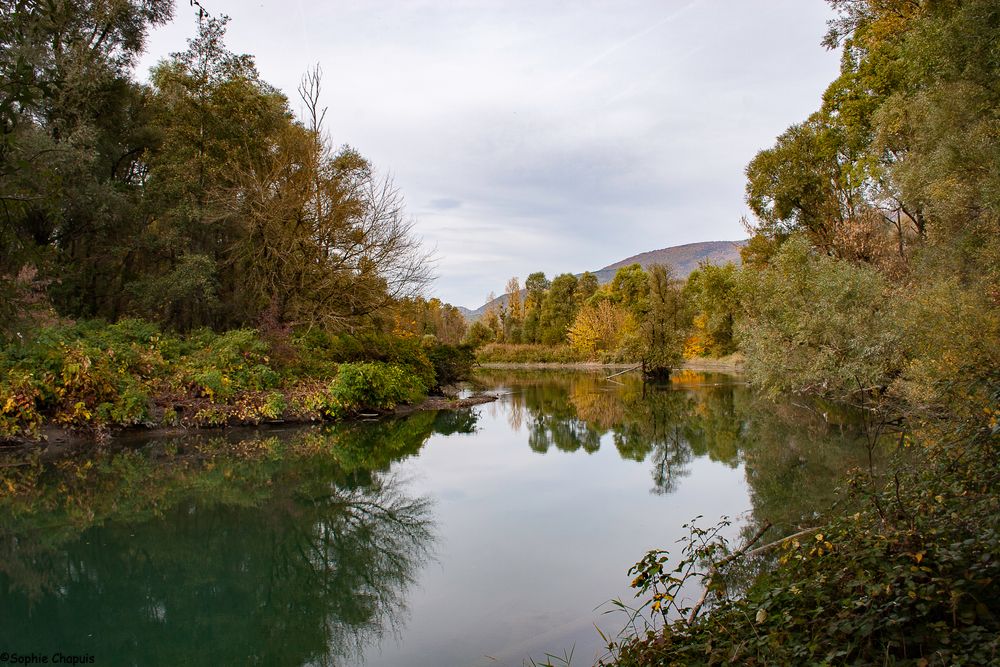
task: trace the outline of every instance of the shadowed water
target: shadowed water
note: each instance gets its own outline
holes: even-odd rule
[[[763,402],[735,376],[684,372],[666,386],[652,387],[627,374],[610,382],[597,373],[484,372],[478,380],[503,396],[498,402],[463,411],[416,414],[404,420],[158,439],[86,456],[0,467],[0,652],[90,654],[97,664],[428,665],[514,665],[573,648],[575,664],[592,664],[603,643],[593,625],[614,633],[622,622],[599,607],[614,597],[629,598],[626,570],[650,548],[673,546],[691,517],[739,517],[743,531],[766,519],[791,532],[832,500],[832,480],[847,466],[863,464],[864,450],[850,415],[826,405]]]

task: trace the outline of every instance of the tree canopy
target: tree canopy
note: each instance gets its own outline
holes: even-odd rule
[[[173,2],[37,2],[25,0],[0,7],[0,133],[0,290],[5,328],[16,329],[39,317],[144,317],[181,330],[205,326],[221,330],[245,325],[278,328],[318,325],[343,330],[389,321],[388,310],[399,298],[415,296],[430,278],[428,255],[420,249],[398,188],[351,147],[334,148],[322,120],[320,70],[308,72],[299,91],[307,111],[297,120],[285,96],[261,78],[252,56],[230,52],[225,43],[226,18],[198,10],[197,35],[153,69],[148,86],[133,79],[131,70],[149,29],[171,19]]]

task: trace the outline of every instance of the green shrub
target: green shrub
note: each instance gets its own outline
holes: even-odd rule
[[[0,438],[33,437],[45,420],[80,429],[134,426],[152,421],[167,424],[223,425],[229,423],[257,423],[286,416],[309,419],[338,419],[363,409],[388,409],[399,403],[416,400],[437,383],[435,368],[428,355],[434,355],[443,377],[451,381],[467,372],[471,356],[467,350],[445,346],[424,348],[419,340],[376,334],[359,336],[335,335],[313,330],[292,339],[293,361],[276,370],[272,362],[269,345],[255,330],[241,329],[220,334],[201,329],[186,336],[162,332],[153,324],[137,320],[125,320],[111,326],[95,320],[40,329],[31,341],[13,343],[0,351]],[[183,414],[175,407],[184,404]]]
[[[481,320],[477,320],[470,325],[462,342],[474,349],[478,349],[494,341],[496,337],[494,331]]]
[[[222,400],[227,400],[237,393],[245,391],[272,389],[280,383],[280,375],[269,366],[269,346],[255,330],[239,329],[220,334],[205,330],[194,333],[186,340],[185,347],[190,351],[179,365],[180,382],[184,384],[193,383],[211,398],[218,397]]]
[[[148,420],[149,414],[150,396],[137,386],[132,386],[123,391],[113,403],[104,403],[98,406],[98,415],[101,421],[111,424],[122,426],[132,426],[140,424]]]
[[[342,362],[361,357],[364,351],[354,337],[335,335],[317,328],[309,328],[295,333],[291,339],[295,360],[286,371],[296,376],[330,380],[336,376],[338,366]]]
[[[418,377],[423,385],[429,388],[435,385],[434,367],[419,340],[378,333],[352,334],[333,334],[316,329],[311,329],[297,334],[293,339],[299,359],[293,374],[317,378],[328,378],[336,376],[339,364],[348,363],[374,361],[405,366]]]
[[[36,435],[43,419],[38,407],[41,393],[30,374],[22,372],[9,373],[0,385],[0,440],[22,437],[32,437]]]
[[[367,334],[359,337],[364,351],[364,356],[350,361],[376,361],[405,367],[408,371],[418,378],[421,385],[426,389],[435,386],[435,372],[434,367],[419,339],[411,338],[403,338],[382,334]]]
[[[186,338],[162,332],[153,324],[139,320],[124,320],[112,325],[99,321],[82,321],[71,325],[41,328],[31,341],[10,345],[0,352],[0,367],[7,369],[6,378],[0,379],[3,413],[0,428],[7,438],[35,433],[42,416],[75,428],[139,425],[151,418],[152,396],[195,393],[223,403],[244,392],[276,388],[281,378],[269,365],[268,346],[253,330],[238,330],[219,335],[203,329]]]
[[[285,398],[281,393],[272,391],[267,396],[261,409],[261,415],[268,419],[279,419],[287,407],[287,402]]]
[[[737,336],[746,358],[745,368],[750,380],[772,394],[789,391],[803,391],[831,397],[845,398],[858,390],[888,386],[902,369],[905,334],[898,326],[898,300],[886,278],[873,268],[827,257],[812,250],[805,238],[796,236],[785,242],[769,267],[763,270],[741,272],[737,290],[743,312],[737,322]]]
[[[232,381],[220,371],[214,369],[205,372],[194,374],[193,379],[198,386],[201,394],[212,400],[217,400],[225,401],[233,395]]]
[[[611,643],[611,664],[619,666],[740,664],[751,665],[849,664],[968,665],[997,664],[1000,654],[1000,535],[995,519],[1000,508],[1000,469],[995,462],[1000,436],[982,435],[960,443],[912,445],[920,456],[881,490],[873,503],[862,502],[859,513],[841,512],[807,533],[774,546],[775,558],[760,565],[760,574],[742,597],[729,597],[724,586],[713,586],[709,599],[713,609],[689,622],[682,618]],[[859,471],[847,484],[854,494],[869,494],[873,479]],[[674,562],[657,561],[658,573],[674,573]],[[717,549],[704,555],[717,564],[727,552]],[[644,593],[645,578],[632,583]],[[650,598],[644,605],[653,607],[658,600]],[[681,616],[689,616],[690,609],[680,608]]]
[[[426,386],[421,383],[420,379],[407,368],[397,364],[388,364],[376,362],[343,363],[336,378],[330,386],[330,394],[343,409],[349,412],[355,412],[367,409],[390,409],[401,403],[414,402],[425,394]]]

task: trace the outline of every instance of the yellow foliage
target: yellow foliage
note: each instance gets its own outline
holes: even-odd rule
[[[693,318],[691,335],[687,338],[684,345],[683,354],[684,358],[692,358],[696,357],[707,356],[710,336],[707,330],[708,316],[704,313],[700,313]]]
[[[595,305],[587,305],[582,308],[567,332],[567,337],[572,347],[583,354],[593,355],[601,351],[611,351],[619,348],[626,337],[635,331],[637,326],[633,317],[623,306],[606,301],[602,301]]]
[[[683,352],[683,356],[686,358],[691,358],[705,356],[707,351],[707,347],[704,339],[696,334],[688,337],[685,341]]]

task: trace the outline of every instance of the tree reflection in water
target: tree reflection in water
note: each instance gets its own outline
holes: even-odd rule
[[[608,435],[623,459],[652,462],[653,493],[663,494],[673,492],[679,479],[685,476],[693,456],[707,454],[734,467],[737,462],[731,419],[717,418],[718,411],[731,418],[734,387],[731,382],[694,392],[688,384],[705,385],[702,374],[675,374],[675,382],[662,385],[645,384],[635,375],[619,377],[614,383],[594,373],[533,372],[529,374],[508,371],[504,373],[485,372],[480,378],[486,383],[514,387],[509,413],[512,428],[519,429],[522,423],[527,425],[529,447],[543,454],[552,447],[565,452],[583,451],[591,454],[599,450],[603,437]]]
[[[354,664],[364,649],[398,628],[406,613],[406,594],[421,566],[431,556],[434,534],[430,500],[409,495],[405,485],[384,471],[392,461],[416,453],[438,426],[449,433],[476,429],[475,414],[467,411],[440,417],[430,412],[399,421],[306,430],[291,438],[228,442],[192,438],[155,444],[156,452],[119,452],[94,461],[50,464],[20,478],[19,493],[0,497],[0,616],[5,651],[56,651],[94,654],[100,664]]]
[[[418,454],[430,435],[474,432],[478,410],[442,413],[417,413],[406,419],[293,430],[164,439],[128,449],[0,469],[0,627],[5,651],[88,653],[109,664],[357,664],[362,653],[403,625],[408,591],[433,549],[435,532],[430,504],[388,473],[393,463]],[[731,376],[679,372],[667,386],[644,385],[635,375],[608,382],[601,374],[536,372],[482,374],[491,389],[511,389],[504,401],[480,407],[483,413],[506,417],[534,451],[590,456],[602,448],[649,466],[653,493],[666,494],[698,479],[688,474],[702,456],[745,472],[754,509],[745,531],[768,519],[781,532],[792,532],[834,497],[829,481],[865,459],[865,450],[854,427],[856,417],[835,407],[764,401]]]
[[[859,446],[858,414],[842,406],[809,404],[789,400],[773,402],[758,396],[734,375],[680,371],[667,384],[644,384],[637,374],[622,375],[609,382],[602,374],[588,372],[481,370],[479,378],[485,385],[507,387],[510,391],[508,416],[513,430],[526,425],[530,449],[544,454],[552,447],[564,452],[597,452],[603,442],[612,444],[623,459],[650,462],[653,494],[670,494],[689,473],[692,461],[701,456],[732,467],[744,465],[755,510],[747,529],[766,518],[776,526],[773,532],[791,532],[814,512],[824,510],[836,495],[828,480],[839,478],[841,471],[864,463],[865,449]]]

